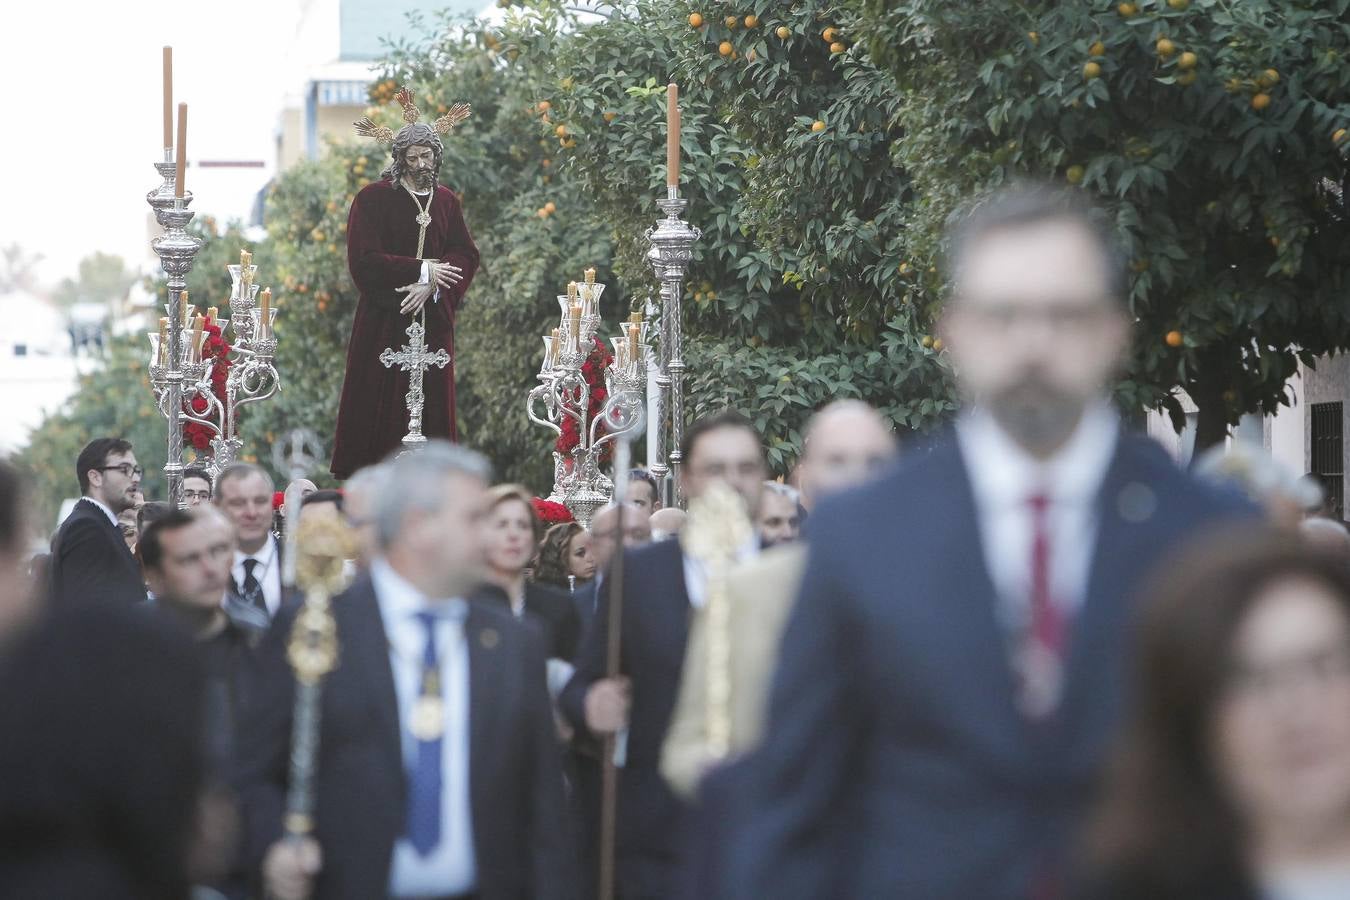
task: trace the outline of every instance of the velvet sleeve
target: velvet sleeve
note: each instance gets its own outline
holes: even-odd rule
[[[386,252],[383,239],[382,216],[377,194],[371,194],[364,190],[354,200],[349,214],[347,238],[348,264],[354,282],[363,296],[383,306],[397,309],[403,295],[395,293],[395,289],[420,281],[421,263],[417,258]]]
[[[451,193],[449,199],[449,235],[446,252],[440,256],[440,260],[460,268],[464,279],[453,287],[441,291],[442,304],[450,299],[454,309],[460,308],[479,266],[480,258],[478,249],[464,219],[458,199]]]

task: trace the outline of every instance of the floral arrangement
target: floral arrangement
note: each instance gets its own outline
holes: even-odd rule
[[[586,418],[588,422],[594,421],[601,414],[608,397],[604,379],[604,372],[614,359],[601,340],[593,337],[593,347],[581,369],[582,376],[589,388],[589,407]],[[580,443],[579,423],[570,417],[564,417],[561,426],[561,431],[554,448],[566,458]],[[608,445],[603,449],[601,462],[607,462],[613,446]],[[597,439],[606,432],[602,423],[596,430]],[[573,400],[579,400],[579,393]]]
[[[574,521],[574,517],[564,504],[535,497],[531,502],[539,519],[545,528],[556,524]]]
[[[211,391],[223,405],[226,397],[226,385],[231,364],[229,356],[233,346],[223,339],[222,329],[214,319],[207,319],[203,325],[204,341],[202,353],[203,361],[211,361]],[[215,433],[210,427],[191,421],[184,423],[184,439],[199,452],[208,449]],[[208,399],[198,393],[187,403],[193,413],[200,416],[210,408]]]

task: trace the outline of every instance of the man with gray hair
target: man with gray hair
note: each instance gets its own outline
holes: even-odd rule
[[[372,509],[379,555],[332,604],[342,662],[324,683],[314,837],[290,841],[282,833],[294,686],[286,655],[286,627],[275,628],[260,652],[260,699],[240,758],[249,858],[269,896],[279,900],[393,898],[525,898],[567,900],[574,897],[573,857],[564,822],[564,792],[540,635],[504,610],[463,599],[483,575],[479,532],[490,471],[486,459],[471,451],[434,440],[424,450],[387,462]]]
[[[348,524],[356,534],[358,545],[356,564],[358,569],[366,570],[379,553],[379,545],[375,525],[375,507],[389,473],[389,465],[383,463],[372,466],[368,466],[356,472],[344,485],[344,497],[343,514]]]
[[[216,505],[229,520],[235,531],[235,547],[230,586],[231,596],[273,618],[283,605],[282,548],[271,530],[273,482],[266,470],[252,463],[238,462],[229,466],[217,477],[214,488]]]
[[[351,205],[346,238],[349,271],[360,294],[349,342],[346,373],[340,400],[331,471],[339,480],[397,450],[409,424],[404,402],[409,388],[409,372],[396,365],[389,368],[379,361],[383,350],[407,345],[410,322],[422,322],[428,352],[447,351],[450,364],[426,369],[422,379],[424,398],[422,429],[426,437],[456,439],[454,381],[454,326],[456,316],[479,265],[479,252],[466,225],[456,193],[438,182],[443,153],[441,137],[469,115],[467,107],[460,103],[430,125],[421,123],[411,92],[405,89],[397,95],[408,124],[396,134],[367,120],[357,123],[357,132],[391,145],[391,161],[380,179],[362,188]]]

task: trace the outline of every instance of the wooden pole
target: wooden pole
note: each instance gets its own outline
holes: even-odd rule
[[[613,501],[618,510],[619,524],[616,538],[618,545],[614,551],[607,576],[608,603],[606,661],[606,679],[620,676],[624,565],[624,521],[631,447],[629,441],[630,434],[616,440]],[[599,857],[598,900],[613,900],[615,884],[615,849],[617,826],[617,805],[618,769],[615,763],[616,735],[612,733],[604,737],[601,750],[602,782]]]

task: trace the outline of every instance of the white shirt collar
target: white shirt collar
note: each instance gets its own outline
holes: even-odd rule
[[[100,501],[86,495],[81,498],[81,499],[95,506],[104,512],[104,513],[115,526],[120,526],[118,518],[109,507]]]
[[[1085,410],[1069,440],[1047,460],[1036,459],[1008,436],[987,411],[975,409],[963,416],[957,425],[958,442],[965,457],[974,493],[981,504],[998,507],[1023,504],[1035,493],[1047,494],[1054,502],[1087,503],[1095,496],[1115,453],[1120,428],[1118,418],[1105,403],[1097,403]]]
[[[386,625],[395,622],[404,622],[431,607],[445,611],[450,618],[461,617],[467,609],[466,602],[458,598],[443,603],[428,600],[417,588],[395,570],[384,557],[379,557],[371,562],[370,571],[372,582]]]
[[[276,551],[275,537],[269,534],[263,545],[254,553],[250,554],[236,549],[234,562],[236,567],[242,564],[244,560],[251,558],[256,560],[264,569],[268,568]]]

